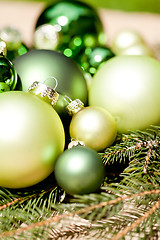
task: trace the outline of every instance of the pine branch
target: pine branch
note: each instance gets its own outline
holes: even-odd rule
[[[3,188],[0,189],[0,239],[56,239],[60,238],[67,239],[109,239],[120,236],[140,236],[139,228],[146,240],[151,232],[154,235],[158,234],[160,182],[160,127],[154,127],[144,132],[138,131],[132,132],[127,135],[118,136],[116,143],[111,147],[100,153],[106,168],[106,178],[99,193],[85,195],[75,196],[74,197],[66,195],[56,184],[53,180],[53,176],[41,183],[28,189],[10,190]],[[109,180],[109,166],[113,166],[113,171],[116,171],[114,179]]]

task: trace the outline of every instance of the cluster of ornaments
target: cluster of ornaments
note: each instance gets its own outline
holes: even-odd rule
[[[117,133],[126,133],[130,130],[142,130],[147,128],[151,125],[160,125],[160,64],[140,35],[132,31],[123,31],[118,34],[110,47],[106,46],[106,41],[102,23],[97,11],[87,4],[77,1],[64,0],[56,2],[45,8],[37,20],[33,40],[33,49],[28,49],[22,41],[18,32],[9,28],[1,29],[0,34],[0,124],[1,128],[0,141],[0,186],[11,188],[23,188],[32,186],[42,181],[54,172],[57,184],[69,194],[85,194],[97,191],[100,187],[105,177],[105,169],[99,153],[112,145],[116,139]]]

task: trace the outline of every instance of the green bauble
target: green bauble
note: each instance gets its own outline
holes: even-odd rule
[[[71,121],[70,126],[70,135],[72,139],[80,140],[81,141],[87,146],[97,151],[99,151],[105,149],[105,148],[110,146],[114,141],[116,137],[117,131],[117,129],[115,121],[111,114],[104,109],[100,107],[88,106],[90,107],[87,107],[83,108],[74,115]]]
[[[156,125],[160,123],[160,63],[156,60],[150,57],[144,56],[118,56],[109,60],[105,63],[101,67],[94,76],[90,87],[89,96],[89,104],[93,106],[100,106],[104,108],[109,111],[116,120],[117,124],[118,131],[123,133],[129,130],[133,130],[138,129],[142,130],[147,128],[151,125]]]
[[[0,140],[0,151],[1,155],[0,160],[0,186],[11,188],[20,188],[32,186],[46,178],[54,169],[56,159],[64,151],[65,138],[64,129],[61,121],[58,115],[51,105],[50,105],[36,96],[32,94],[20,91],[10,91],[12,92],[0,93],[0,125],[1,129]]]
[[[6,57],[11,61],[17,57],[24,54],[28,51],[28,47],[22,41],[20,32],[16,29],[12,27],[5,27],[0,30],[0,39],[1,39],[6,43],[7,49],[7,53]]]
[[[7,91],[11,91],[15,89],[17,82],[17,74],[13,65],[12,62],[11,62],[6,58],[2,56],[0,56],[0,93]]]
[[[116,55],[139,55],[150,56],[154,56],[153,52],[146,43],[141,35],[137,32],[133,30],[122,30],[116,34],[112,41],[111,49],[115,52]]]
[[[38,19],[35,29],[34,43],[34,47],[40,49],[44,48],[46,49],[59,50],[67,56],[76,59],[79,54],[80,54],[81,50],[87,47],[94,47],[99,44],[104,44],[106,42],[102,24],[97,11],[87,4],[77,1],[64,0],[62,1],[57,1],[51,5],[46,8],[41,14]]]
[[[96,151],[88,147],[78,146],[65,150],[56,161],[55,172],[55,176],[58,183],[60,187],[62,187],[67,193],[72,194],[85,194],[97,191],[99,189],[102,182],[104,178],[104,166],[100,157]]]
[[[87,101],[88,93],[87,88],[87,84],[83,74],[83,72],[80,68],[72,59],[65,56],[61,53],[56,51],[48,50],[31,50],[25,54],[15,59],[13,63],[19,77],[18,82],[16,89],[19,90],[27,91],[33,82],[37,81],[42,83],[49,78],[52,77],[56,78],[57,82],[57,86],[56,91],[62,94],[63,96],[66,95],[72,99],[80,98],[86,105]],[[61,107],[67,103],[62,96],[61,98],[57,103],[57,107],[56,108],[61,115],[65,115],[65,108]],[[53,79],[54,85],[56,80]],[[47,85],[47,80],[46,83]]]
[[[85,73],[87,73],[86,76],[88,88],[90,87],[90,83],[92,79],[92,78],[96,72],[103,62],[104,62],[115,56],[115,55],[111,49],[107,47],[103,46],[104,47],[100,46],[99,47],[91,48],[86,48],[82,54],[79,57],[78,61]]]

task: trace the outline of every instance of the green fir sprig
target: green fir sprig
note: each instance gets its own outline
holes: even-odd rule
[[[160,131],[160,127],[153,126],[151,129],[144,131],[133,131],[128,134],[124,134],[118,137],[114,144],[103,152],[99,153],[104,163],[106,170],[106,177],[99,192],[85,195],[78,195],[72,196],[65,194],[65,192],[56,185],[53,174],[44,181],[30,188],[15,190],[0,188],[0,239],[97,239],[110,239],[114,240],[119,239],[141,239],[156,240],[160,238],[159,225],[160,227]]]

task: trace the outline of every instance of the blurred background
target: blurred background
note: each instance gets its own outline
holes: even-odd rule
[[[159,52],[160,44],[160,36],[159,32],[160,28],[160,0],[80,0],[89,4],[97,9],[101,18],[107,38],[107,45],[110,45],[115,35],[121,30],[126,29],[135,30],[142,35],[142,36],[150,46],[154,46]],[[35,27],[36,22],[39,16],[46,6],[52,3],[56,2],[56,0],[18,0],[0,0],[0,29],[6,26],[12,25],[19,30],[22,36],[23,41],[29,46],[31,46],[33,41],[33,34]]]
[[[96,7],[100,7],[105,8],[114,9],[128,11],[134,11],[151,12],[160,13],[160,0],[83,0],[81,1],[86,2]],[[33,0],[28,0],[28,2],[41,2],[50,3],[55,1],[53,0],[37,0],[31,1]],[[2,2],[6,2],[7,1],[1,0],[0,1]],[[27,0],[18,0],[21,2]],[[14,0],[10,0],[10,2],[14,2]]]

